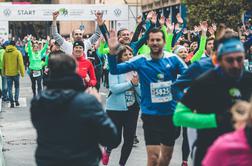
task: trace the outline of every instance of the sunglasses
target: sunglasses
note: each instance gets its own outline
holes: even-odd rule
[[[238,57],[236,58],[226,58],[227,63],[232,64],[233,64],[235,60],[237,62],[240,63],[243,61],[243,57]]]

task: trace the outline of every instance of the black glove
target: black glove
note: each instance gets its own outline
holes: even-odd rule
[[[225,112],[220,114],[216,114],[216,117],[217,127],[222,129],[231,131],[233,129],[232,120],[232,115],[229,111],[225,111]]]
[[[251,148],[252,148],[252,126],[247,126],[245,129],[245,133],[247,140],[247,141]]]

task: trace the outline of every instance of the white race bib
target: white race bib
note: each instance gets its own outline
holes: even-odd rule
[[[41,76],[41,71],[39,70],[33,70],[32,75],[33,73],[33,77],[37,77]]]
[[[163,103],[168,102],[172,100],[171,86],[172,82],[170,81],[166,81],[168,82],[164,82],[152,83],[150,85],[151,95],[151,99],[152,103]]]
[[[134,91],[126,91],[125,94],[126,101],[127,107],[132,106],[136,101],[135,94],[134,96]]]

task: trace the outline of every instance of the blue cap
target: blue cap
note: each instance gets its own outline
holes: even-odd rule
[[[217,52],[217,56],[220,57],[224,55],[225,54],[237,52],[245,52],[245,50],[242,42],[238,39],[233,38],[233,39],[228,40],[222,43],[218,46]]]

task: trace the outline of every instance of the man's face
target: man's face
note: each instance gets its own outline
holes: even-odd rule
[[[118,35],[119,41],[120,43],[125,44],[129,44],[131,39],[130,38],[130,32],[128,30],[125,30],[121,31],[121,32],[119,36]]]
[[[83,32],[79,29],[75,29],[77,30],[74,30],[73,37],[75,42],[76,41],[82,40],[83,36]]]
[[[210,40],[207,42],[206,49],[208,53],[211,53],[213,51],[214,45],[214,40]]]
[[[151,51],[151,53],[155,55],[160,54],[163,50],[164,44],[165,46],[165,41],[163,39],[163,34],[161,32],[157,32],[155,33],[151,33],[149,34],[149,38],[147,42],[149,47],[150,47]]]
[[[83,47],[81,46],[75,46],[73,49],[73,53],[74,57],[78,58],[82,56],[83,56]]]
[[[235,53],[231,53],[221,56],[223,57],[219,60],[219,64],[220,66],[229,77],[235,78],[239,78],[243,70],[244,65],[244,61],[245,55],[246,54],[239,52]]]

